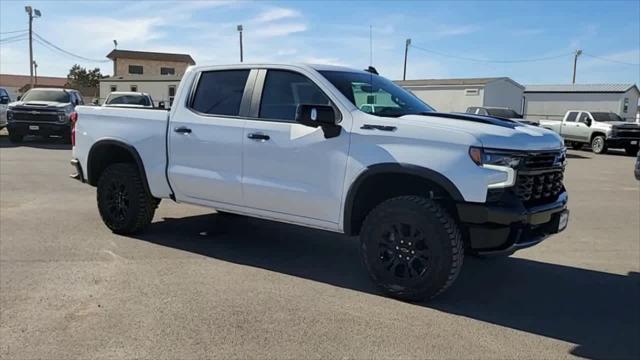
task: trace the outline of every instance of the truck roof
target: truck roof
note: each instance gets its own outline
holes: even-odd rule
[[[219,68],[223,68],[227,69],[234,68],[277,67],[294,67],[319,71],[333,71],[356,72],[370,74],[366,71],[338,65],[320,64],[298,63],[243,63],[239,64],[215,65],[198,65],[189,67],[195,71],[209,70]]]

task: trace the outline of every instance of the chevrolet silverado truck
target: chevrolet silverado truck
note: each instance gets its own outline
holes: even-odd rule
[[[538,122],[533,120],[525,119],[523,116],[512,109],[507,107],[467,107],[466,113],[476,114],[481,115],[486,115],[496,117],[504,118],[517,121],[528,125],[532,125],[537,126]]]
[[[494,117],[440,113],[389,80],[370,72],[325,65],[246,64],[229,66],[201,66],[189,68],[181,81],[171,111],[80,106],[72,132],[74,173],[72,177],[97,188],[97,206],[104,224],[116,234],[133,234],[148,226],[161,199],[210,207],[223,212],[251,216],[359,237],[362,260],[374,282],[388,295],[405,300],[431,299],[453,284],[462,267],[465,252],[476,255],[508,254],[536,244],[566,228],[569,215],[563,177],[566,156],[562,139],[552,131]]]
[[[567,145],[571,145],[573,149],[579,150],[586,144],[590,145],[593,152],[597,154],[603,154],[607,152],[608,148],[623,148],[628,155],[635,156],[638,152],[640,140],[640,124],[625,121],[617,114],[610,112],[594,112],[578,110],[569,110],[561,121],[549,120],[540,120],[540,126],[551,130],[561,135],[565,140]]]
[[[17,101],[9,104],[6,115],[8,123],[7,127],[10,141],[16,143],[22,142],[25,135],[40,135],[46,137],[52,135],[61,136],[66,142],[70,142],[71,132],[71,118],[75,116],[75,106],[85,104],[78,90],[47,88],[35,88],[28,91]]]

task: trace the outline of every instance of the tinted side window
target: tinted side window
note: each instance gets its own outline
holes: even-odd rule
[[[567,117],[566,121],[569,122],[575,122],[578,114],[577,112],[570,112],[568,116]]]
[[[277,70],[268,70],[263,89],[259,117],[264,118],[286,120],[294,121],[298,104],[330,105],[331,103],[327,97],[313,82],[303,75],[293,72]]]
[[[192,102],[192,108],[199,112],[216,115],[223,115],[236,116],[238,115],[246,83],[250,70],[230,70],[226,71],[211,71],[202,73]]]
[[[583,112],[583,114],[582,112],[578,121],[583,123],[587,123],[587,122],[589,118],[588,114]]]

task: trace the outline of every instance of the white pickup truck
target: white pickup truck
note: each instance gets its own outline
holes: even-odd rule
[[[373,280],[390,296],[412,300],[430,298],[444,291],[455,280],[462,266],[464,254],[508,254],[537,243],[566,227],[568,221],[567,194],[563,185],[565,150],[561,137],[549,130],[484,116],[439,113],[392,82],[375,74],[375,69],[360,71],[341,67],[313,65],[243,65],[190,67],[182,79],[171,111],[135,110],[106,107],[80,107],[73,131],[73,178],[97,187],[97,205],[104,223],[115,233],[126,234],[142,231],[151,221],[160,199],[202,205],[222,211],[337,232],[360,237],[362,258]],[[370,112],[359,110],[368,104]]]
[[[566,141],[567,145],[571,145],[573,149],[579,150],[586,144],[590,145],[593,152],[599,154],[606,153],[608,148],[623,148],[628,155],[634,156],[638,153],[640,140],[640,124],[625,121],[617,114],[610,112],[593,112],[581,110],[569,110],[561,121],[549,120],[540,120],[540,126],[551,130],[561,135]]]

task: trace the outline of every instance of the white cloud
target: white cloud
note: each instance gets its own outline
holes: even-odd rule
[[[264,11],[253,19],[253,22],[261,23],[270,22],[286,19],[296,18],[301,17],[301,13],[295,10],[287,8],[275,8]]]
[[[440,25],[435,27],[434,34],[438,37],[443,37],[463,35],[474,33],[480,30],[479,26],[472,25]]]
[[[307,30],[307,26],[302,23],[286,23],[284,24],[276,24],[263,26],[259,26],[253,29],[254,35],[257,38],[265,38],[283,36],[290,35],[296,33],[302,32]]]

